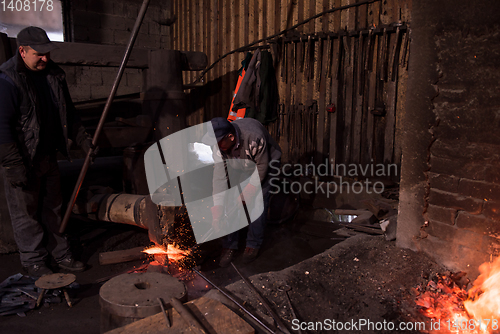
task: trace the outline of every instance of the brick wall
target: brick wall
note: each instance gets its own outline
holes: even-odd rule
[[[478,265],[500,254],[500,26],[499,22],[500,2],[488,0],[471,1],[467,0],[422,0],[413,2],[412,12],[409,75],[405,115],[402,120],[404,131],[402,137],[403,150],[397,240],[398,246],[426,252],[451,270],[465,270],[472,277],[478,274]]]
[[[141,6],[143,1],[125,0],[126,1],[115,0],[108,1],[96,0],[80,0],[78,1],[71,1],[71,6],[74,35],[74,42],[84,42],[100,44],[111,44],[126,45],[130,38],[130,34],[133,28]],[[170,48],[170,27],[165,24],[172,16],[170,0],[166,1],[150,1],[150,2],[147,10],[134,46],[146,48]]]
[[[437,48],[439,81],[435,84],[436,96],[433,100],[433,109],[436,119],[435,125],[430,129],[433,139],[429,152],[428,192],[424,216],[428,224],[424,232],[437,238],[496,256],[500,254],[500,99],[500,27],[468,27],[467,29],[445,30],[435,36],[435,43]]]

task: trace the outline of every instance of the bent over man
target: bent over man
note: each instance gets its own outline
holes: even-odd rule
[[[69,148],[74,140],[87,153],[92,144],[91,138],[86,132],[77,116],[69,94],[63,70],[50,60],[50,52],[57,47],[51,42],[43,29],[36,27],[27,27],[19,32],[17,39],[17,53],[0,67],[0,160],[5,172],[5,191],[16,243],[19,249],[21,262],[30,277],[39,277],[53,272],[47,265],[49,252],[60,268],[70,271],[82,271],[86,268],[83,263],[75,260],[70,252],[68,241],[58,231],[61,220],[61,210],[62,202],[60,176],[56,156],[58,151],[69,158]]]
[[[254,182],[260,182],[264,205],[264,210],[261,216],[249,224],[246,240],[246,246],[243,256],[243,262],[248,263],[256,259],[264,238],[264,231],[269,200],[270,183],[269,164],[279,164],[281,157],[281,148],[261,123],[257,119],[245,118],[236,120],[231,123],[226,118],[218,117],[211,120],[212,125],[221,155],[227,166],[235,170],[248,168],[248,164],[243,161],[250,161],[255,164],[258,174],[258,180],[250,181],[242,190],[243,200],[247,202],[247,207],[255,198],[258,188]],[[224,171],[224,164],[216,164],[213,179],[214,205],[212,209],[213,224],[218,225],[223,217],[230,208],[225,208],[219,196],[226,185],[226,171]],[[222,254],[219,265],[224,267],[230,264],[238,248],[238,231],[224,237]]]

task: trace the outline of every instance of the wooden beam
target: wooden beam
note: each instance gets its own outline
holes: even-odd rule
[[[126,46],[103,45],[83,43],[54,42],[58,47],[58,49],[51,51],[51,59],[58,64],[73,64],[84,65],[107,66],[120,66],[125,52]],[[148,60],[149,50],[146,49],[134,48],[131,53],[127,65],[130,68],[148,68]]]
[[[132,249],[115,251],[100,253],[99,256],[99,265],[106,265],[126,262],[130,261],[139,260],[147,258],[147,253],[142,252],[146,247],[137,247]]]

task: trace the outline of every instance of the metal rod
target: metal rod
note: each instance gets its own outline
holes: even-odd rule
[[[92,140],[93,147],[97,145],[98,138],[102,129],[113,99],[116,94],[122,76],[130,55],[148,6],[150,0],[144,0],[135,23],[131,36],[121,63],[111,91],[105,106]],[[64,233],[70,217],[73,207],[87,171],[90,165],[91,156],[95,150],[91,147],[87,154],[79,176],[67,208],[58,233]]]
[[[206,332],[202,326],[189,310],[178,299],[174,297],[172,297],[170,301],[170,303],[172,306],[186,322],[189,326],[195,328],[195,329],[203,334],[206,334]]]
[[[277,325],[277,326],[283,333],[290,334],[288,330],[284,325],[279,317],[272,309],[268,303],[260,294],[257,290],[245,276],[244,277],[232,262],[231,264],[236,271],[243,280],[248,287],[254,292],[263,305],[275,321]]]
[[[171,328],[171,324],[166,311],[165,310],[162,299],[158,297],[157,299],[159,303],[163,314],[167,325],[167,327]]]
[[[192,270],[202,278],[208,283],[218,290],[220,292],[227,298],[230,300],[237,306],[247,314],[260,325],[270,333],[274,334],[275,332],[267,326],[249,311],[246,309],[232,297],[227,293],[213,283],[207,278],[203,275],[197,270],[193,268]]]

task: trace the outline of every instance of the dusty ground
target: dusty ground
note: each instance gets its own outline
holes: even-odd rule
[[[360,234],[336,245],[324,252],[284,270],[259,274],[251,277],[253,283],[266,298],[277,312],[286,322],[290,329],[307,329],[302,333],[355,333],[360,332],[391,333],[411,333],[426,332],[422,326],[420,331],[398,330],[399,326],[410,322],[423,321],[415,309],[413,288],[421,284],[425,285],[429,276],[436,272],[442,272],[443,268],[430,261],[426,256],[394,247],[394,242],[386,242],[383,237],[362,235]],[[249,309],[257,312],[265,310],[256,301],[255,297],[242,281],[227,286],[227,290],[232,292],[248,305]],[[293,318],[287,304],[285,295],[279,288],[288,284],[291,288],[289,295],[298,320],[292,322]],[[339,323],[334,328],[340,329],[344,326],[352,326],[353,330],[331,330],[334,321]],[[216,298],[219,293],[209,292]],[[321,322],[323,327],[316,323]]]
[[[326,240],[294,234],[292,224],[287,226],[271,227],[270,232],[276,239],[275,247],[267,247],[257,261],[246,266],[235,262],[241,272],[252,280],[290,329],[294,329],[290,312],[286,307],[284,294],[277,289],[287,283],[291,288],[289,295],[299,320],[306,323],[303,328],[310,328],[303,333],[327,333],[336,331],[320,330],[311,330],[309,322],[323,322],[327,319],[343,322],[358,322],[361,318],[374,323],[393,322],[397,327],[400,322],[415,320],[412,289],[420,284],[425,284],[429,274],[444,270],[423,255],[397,248],[393,242],[388,242],[381,236],[355,235],[323,251],[319,244],[327,244]],[[99,289],[102,284],[95,281],[101,278],[127,271],[133,267],[141,265],[141,261],[100,267],[97,260],[98,251],[111,247],[111,243],[126,239],[129,244],[141,243],[144,237],[142,231],[125,230],[111,237],[99,249],[90,242],[84,244],[83,258],[91,267],[86,272],[77,274],[77,281],[81,287],[70,290],[74,305],[71,309],[64,303],[56,303],[27,312],[25,317],[14,315],[1,317],[0,333],[99,333],[100,308],[99,303]],[[242,282],[229,284],[239,279],[232,268],[217,268],[210,258],[200,267],[203,273],[219,286],[225,286],[253,311],[266,313],[261,306],[257,305],[255,297]],[[16,254],[1,256],[0,279],[4,278],[21,271]],[[186,282],[190,299],[201,296],[208,291],[201,279]],[[384,333],[399,331],[374,331]],[[91,254],[93,245],[96,251]],[[216,295],[213,290],[209,295]]]
[[[273,308],[282,318],[286,326],[294,332],[298,325],[302,323],[303,333],[372,333],[406,333],[426,331],[401,331],[397,329],[401,322],[420,320],[414,302],[414,288],[421,284],[426,285],[429,275],[445,270],[424,255],[397,248],[394,241],[386,241],[383,235],[374,236],[348,230],[337,224],[325,221],[317,211],[306,205],[314,204],[319,211],[329,203],[333,206],[332,200],[317,199],[304,205],[296,219],[277,225],[268,225],[266,240],[256,261],[244,266],[237,257],[235,264],[245,276],[250,277],[254,284],[269,301]],[[126,225],[98,223],[90,221],[72,221],[68,230],[72,247],[76,255],[88,265],[88,271],[76,274],[77,284],[69,291],[74,305],[70,308],[63,302],[57,302],[26,312],[25,316],[13,315],[0,317],[0,333],[17,333],[46,334],[61,333],[84,334],[100,332],[100,319],[99,290],[106,278],[126,272],[149,261],[139,261],[103,266],[98,263],[99,252],[150,246],[147,231]],[[233,268],[218,268],[217,263],[220,246],[216,241],[203,248],[203,260],[198,269],[220,287],[225,287],[252,311],[259,315],[270,327],[274,325],[252,293],[240,280]],[[201,278],[193,274],[186,282],[189,300],[207,294],[213,298],[222,297],[216,290],[210,290]],[[0,281],[22,271],[17,254],[0,255]],[[290,285],[289,295],[297,316],[294,323],[283,293],[277,289],[284,285]],[[350,331],[328,330],[333,321],[356,326]],[[337,199],[335,207],[353,208],[344,205]],[[383,330],[384,321],[386,328],[394,323],[395,330]],[[382,330],[371,330],[366,327],[369,323]],[[322,331],[315,322],[320,322],[325,326]],[[360,328],[363,321],[366,325]]]

